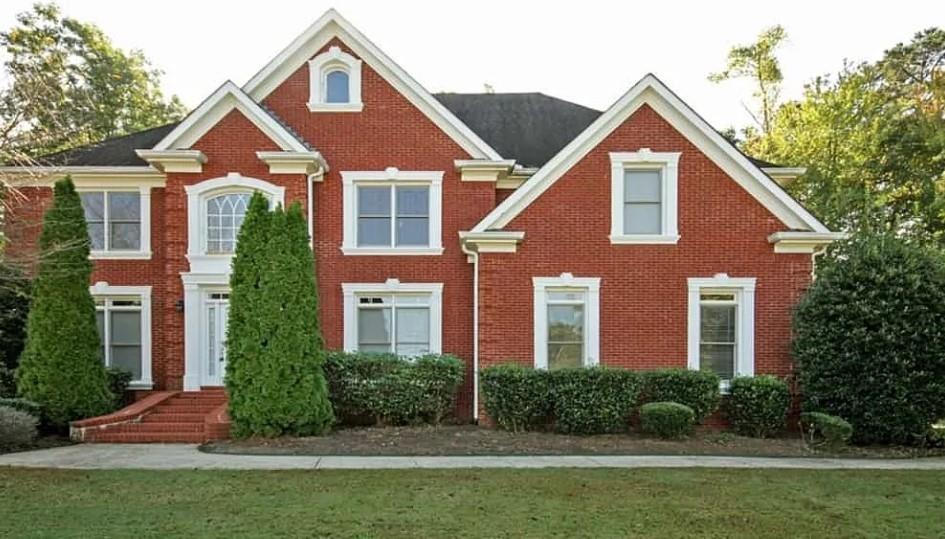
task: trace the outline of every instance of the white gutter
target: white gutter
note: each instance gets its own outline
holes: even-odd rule
[[[313,183],[316,181],[321,181],[325,171],[324,166],[320,165],[318,171],[307,176],[306,189],[307,187],[307,218],[308,232],[310,239],[310,247],[314,253],[314,188]]]
[[[478,378],[479,374],[479,349],[478,345],[479,333],[479,299],[478,295],[479,273],[479,253],[470,249],[465,242],[461,240],[460,244],[462,252],[466,254],[468,258],[473,264],[474,268],[473,283],[473,373],[473,419],[478,423],[479,416],[478,412],[479,404],[478,390],[479,384]]]

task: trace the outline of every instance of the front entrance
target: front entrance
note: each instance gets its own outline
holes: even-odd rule
[[[229,304],[229,294],[222,292],[212,292],[207,294],[204,300],[203,327],[204,331],[204,342],[202,358],[203,374],[201,382],[201,386],[224,386],[224,378],[226,371],[226,335]]]

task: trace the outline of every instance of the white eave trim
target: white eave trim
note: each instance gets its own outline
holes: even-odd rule
[[[134,152],[142,159],[158,170],[167,173],[197,173],[202,172],[202,166],[207,160],[207,156],[198,150],[155,150],[139,149]]]
[[[154,146],[154,150],[168,150],[190,147],[232,110],[237,109],[250,121],[282,149],[287,151],[304,152],[311,151],[301,141],[231,81],[227,81],[222,85],[193,111],[173,130]]]
[[[835,241],[846,239],[849,234],[840,232],[829,232],[823,233],[803,231],[784,231],[780,232],[776,232],[768,236],[769,243],[773,244],[776,253],[801,253],[810,254],[827,245]]]
[[[57,181],[67,176],[71,177],[76,186],[93,185],[99,187],[135,187],[140,186],[165,187],[166,175],[150,166],[2,166],[0,170],[0,176],[11,185],[17,187],[50,187]]]
[[[497,182],[505,179],[513,170],[515,166],[515,160],[463,160],[454,160],[454,167],[460,174],[461,181],[468,182]]]
[[[473,232],[460,231],[459,233],[461,244],[473,251],[480,253],[513,253],[517,251],[517,247],[524,239],[525,233],[520,231],[495,231]]]
[[[268,165],[271,174],[313,174],[319,171],[324,172],[328,170],[328,166],[321,154],[315,151],[299,152],[286,151],[282,152],[274,151],[257,151],[257,157]]]
[[[293,41],[245,84],[243,88],[252,98],[260,102],[292,74],[308,62],[316,52],[320,50],[334,38],[338,38],[357,56],[366,63],[474,158],[497,160],[503,159],[497,152],[437,100],[406,72],[334,9],[330,9]]]
[[[613,105],[542,167],[519,189],[500,204],[472,229],[477,232],[503,228],[571,168],[595,148],[643,104],[650,106],[708,157],[790,228],[811,230],[817,232],[830,232],[825,226],[747,158],[736,149],[652,74],[648,74],[639,81]]]

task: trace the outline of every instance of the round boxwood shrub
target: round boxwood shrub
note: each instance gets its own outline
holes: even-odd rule
[[[483,397],[483,403],[487,413],[500,428],[515,432],[538,428],[548,423],[552,410],[552,401],[550,379],[550,374],[547,370],[529,368],[516,364],[504,364],[485,368],[480,371],[480,387]]]
[[[720,379],[716,374],[710,371],[701,371],[677,368],[650,371],[645,373],[644,377],[643,402],[674,402],[683,404],[689,407],[694,411],[697,423],[701,423],[704,419],[718,408],[720,401]]]
[[[846,445],[852,436],[853,428],[850,423],[839,417],[818,412],[806,412],[801,414],[800,423],[805,440],[809,445],[823,445],[830,449],[836,449]]]
[[[626,431],[628,425],[628,419],[637,403],[641,382],[638,374],[630,370],[594,367],[590,368],[564,369],[551,372],[552,390],[556,429],[564,433],[579,434],[597,434]]]
[[[690,434],[695,423],[695,412],[691,407],[675,402],[652,402],[643,405],[640,409],[640,418],[641,430],[645,433],[655,435],[661,438],[678,438]]]
[[[823,412],[845,418],[853,427],[853,441],[860,443],[915,443],[923,441],[932,424],[945,416],[945,263],[941,253],[883,235],[863,235],[835,246],[829,258],[819,260],[818,276],[799,304],[794,319],[793,354],[796,362],[804,410]]]
[[[13,447],[18,447],[30,444],[37,436],[37,432],[38,418],[32,414],[10,407],[4,406],[0,406],[0,446]]]
[[[766,375],[754,377],[736,377],[731,381],[728,405],[728,417],[736,431],[746,435],[764,438],[778,433],[784,428],[791,401],[790,389],[785,381],[773,376]]]

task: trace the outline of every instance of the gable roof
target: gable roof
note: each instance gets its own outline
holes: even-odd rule
[[[189,148],[234,108],[239,111],[283,150],[288,151],[307,152],[311,150],[301,139],[271,114],[264,109],[232,82],[227,81],[205,100],[181,122],[152,147],[156,151]]]
[[[278,86],[301,67],[333,38],[338,37],[357,55],[474,158],[496,160],[502,159],[499,153],[462,122],[390,58],[334,9],[330,9],[317,20],[247,82],[243,88],[252,99],[261,102]]]
[[[472,229],[473,233],[502,229],[627,119],[643,104],[647,104],[698,148],[703,153],[792,230],[808,230],[816,232],[829,232],[828,228],[789,195],[748,158],[717,132],[701,117],[652,74],[647,74],[606,111],[546,163],[518,189],[496,207]]]

